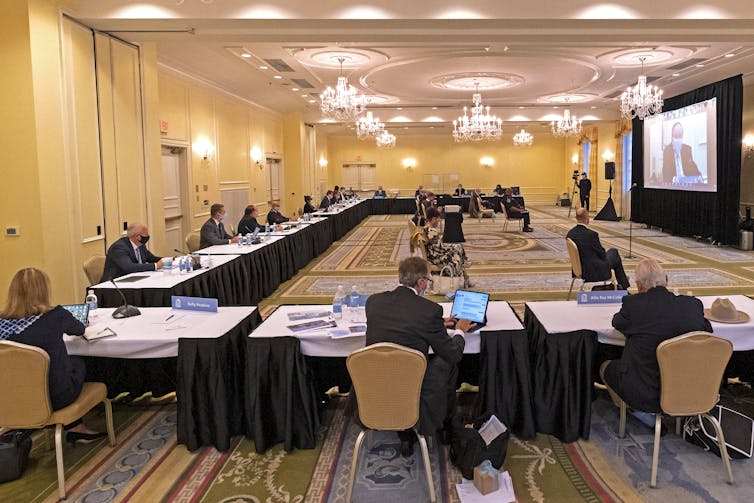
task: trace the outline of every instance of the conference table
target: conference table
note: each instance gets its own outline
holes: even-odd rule
[[[617,357],[621,346],[625,345],[625,337],[612,327],[612,316],[620,310],[621,304],[578,305],[576,301],[555,301],[551,302],[526,302],[524,322],[529,339],[529,347],[531,358],[534,416],[537,432],[551,434],[566,442],[589,438],[593,384],[599,362],[598,355],[602,347],[610,350]],[[732,341],[734,351],[754,351],[754,300],[742,295],[727,296],[738,310],[749,313],[750,321],[740,324],[725,324],[712,321],[713,334]],[[698,296],[705,308],[709,308],[718,296]]]
[[[416,211],[416,206],[415,197],[395,197],[393,198],[377,198],[371,199],[371,214],[376,215],[414,214]]]
[[[112,319],[113,309],[101,308],[91,312],[86,333],[96,335],[106,329],[112,330],[117,335],[90,341],[78,336],[63,336],[69,354],[84,357],[87,370],[87,380],[103,382],[108,386],[108,396],[113,397],[124,391],[137,395],[150,391],[156,396],[175,390],[177,399],[177,440],[191,451],[206,445],[213,445],[219,450],[229,450],[232,436],[247,434],[245,410],[245,348],[247,336],[262,320],[255,306],[235,307],[220,307],[216,313],[174,310],[170,308],[141,308],[141,316],[122,319]]]
[[[340,239],[369,215],[372,210],[372,200],[365,199],[363,200],[351,200],[335,205],[329,210],[316,211],[310,215],[314,217],[326,217],[333,223],[332,238],[333,242]]]
[[[480,389],[479,410],[493,412],[518,435],[524,438],[533,438],[535,434],[533,419],[528,344],[524,328],[506,301],[489,302],[487,313],[488,323],[477,332],[465,334],[464,356],[478,355],[480,368],[477,377]],[[251,367],[256,360],[256,368],[250,368],[248,372],[260,380],[272,382],[276,379],[268,373],[275,372],[277,367],[268,363],[276,351],[268,346],[278,341],[288,340],[305,358],[306,371],[314,372],[313,381],[321,381],[324,377],[316,374],[323,370],[332,372],[334,367],[345,368],[345,358],[354,351],[365,347],[366,322],[362,321],[349,321],[349,312],[344,313],[342,320],[337,320],[337,327],[297,332],[287,327],[307,321],[331,320],[330,306],[316,305],[287,305],[278,307],[249,337],[250,344],[264,347],[264,358],[247,357],[247,362]],[[292,407],[296,414],[306,419],[315,414],[316,402],[307,401]],[[453,303],[441,303],[445,317],[449,314]],[[301,317],[316,316],[308,319],[292,321],[291,315]],[[325,389],[337,383],[325,382]]]

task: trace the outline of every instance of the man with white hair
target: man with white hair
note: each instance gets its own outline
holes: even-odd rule
[[[107,252],[103,275],[100,282],[108,281],[131,273],[158,270],[162,268],[162,258],[154,255],[146,248],[146,244],[150,237],[147,225],[139,223],[133,223],[127,227],[126,236],[121,238],[112,244]]]
[[[660,374],[656,354],[657,345],[666,340],[693,331],[712,332],[711,323],[705,318],[702,302],[695,297],[675,295],[667,290],[667,275],[657,261],[647,258],[638,264],[635,272],[638,294],[623,297],[621,310],[613,316],[612,325],[625,335],[626,342],[620,359],[604,362],[600,369],[600,373],[611,394],[616,394],[634,410],[652,413],[660,412]]]

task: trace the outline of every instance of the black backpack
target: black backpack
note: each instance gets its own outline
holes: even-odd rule
[[[30,452],[32,445],[31,435],[34,430],[11,430],[0,436],[0,483],[11,481],[20,478],[27,466]]]
[[[457,416],[453,418],[450,448],[450,460],[461,472],[464,478],[472,480],[474,468],[485,460],[489,460],[495,469],[500,469],[505,459],[510,432],[508,429],[492,441],[490,445],[486,445],[478,431],[481,426],[491,417],[492,413],[487,413],[476,419],[464,416]]]

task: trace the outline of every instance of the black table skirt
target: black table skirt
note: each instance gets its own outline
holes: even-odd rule
[[[232,436],[246,434],[246,406],[246,345],[249,333],[261,323],[261,317],[257,309],[222,337],[205,339],[191,338],[179,339],[177,366],[177,384],[176,388],[178,408],[177,431],[178,443],[183,444],[192,451],[204,446],[212,445],[221,451],[228,451]]]
[[[371,213],[371,201],[365,201],[349,208],[335,215],[327,217],[333,224],[333,241],[337,241],[364,220]]]
[[[526,305],[524,323],[528,336],[532,375],[534,422],[537,432],[553,435],[565,442],[572,442],[581,438],[588,439],[590,430],[593,378],[596,367],[597,335],[593,330],[583,330],[549,335],[536,317]]]
[[[416,210],[415,198],[386,198],[384,199],[371,199],[371,209],[370,213],[373,215],[414,214]]]
[[[461,213],[447,213],[445,216],[445,220],[443,234],[443,242],[452,243],[465,242],[465,239],[462,228],[463,216]]]

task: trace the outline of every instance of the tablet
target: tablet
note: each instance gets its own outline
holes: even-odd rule
[[[85,303],[83,304],[63,305],[62,307],[67,310],[79,321],[85,326],[88,326],[89,305]]]
[[[457,290],[451,310],[456,319],[466,319],[479,324],[486,322],[486,311],[489,300],[489,293],[476,292],[465,290]]]

